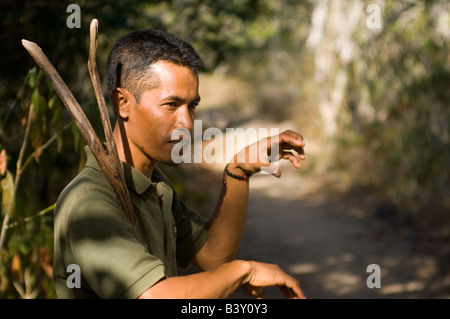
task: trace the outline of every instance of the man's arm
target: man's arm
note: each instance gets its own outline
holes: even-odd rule
[[[207,271],[191,275],[165,278],[145,291],[139,298],[227,298],[237,289],[241,286],[254,297],[262,297],[262,288],[269,286],[279,286],[286,298],[305,298],[297,280],[287,274],[276,265],[269,264],[252,261],[233,260],[244,230],[246,218],[249,188],[248,182],[235,179],[225,175],[226,181],[214,213],[209,223],[208,234],[208,240],[190,262]],[[234,161],[228,165],[228,170],[236,175],[251,174],[260,172],[262,167],[269,166],[267,159],[268,152],[274,152],[273,144],[278,146],[278,158],[289,159],[297,169],[300,165],[296,157],[290,153],[284,153],[285,150],[294,149],[299,153],[301,159],[305,158],[303,150],[304,145],[302,136],[292,131],[287,131],[275,137],[264,139],[246,148],[235,156]],[[250,161],[249,155],[256,149],[264,151],[266,158],[259,158],[254,163]],[[280,178],[281,172],[277,169],[272,175]]]
[[[209,222],[208,235],[208,239],[204,245],[191,261],[195,265],[204,270],[211,270],[224,263],[233,260],[241,240],[246,221],[249,187],[248,182],[235,179],[229,176],[224,175],[227,184],[223,186],[221,194],[212,217]],[[278,154],[273,154],[272,158],[278,158],[288,159],[297,168],[301,167],[299,161],[293,154],[284,151],[292,149],[299,153],[299,158],[303,160],[305,157],[303,148],[305,144],[301,135],[292,131],[286,131],[276,136],[263,139],[251,145],[238,153],[228,165],[228,170],[232,173],[237,175],[252,174],[260,172],[263,167],[268,168],[268,152],[276,151],[275,144],[278,148]],[[272,173],[276,177],[280,177],[281,173],[275,166],[276,170]],[[256,161],[249,156],[255,152],[259,154]]]
[[[144,299],[169,298],[174,299],[202,299],[225,298],[229,297],[233,292],[241,286],[245,285],[247,291],[254,297],[262,297],[261,292],[262,287],[278,285],[286,298],[305,298],[296,279],[288,275],[277,266],[275,265],[249,261],[236,260],[224,264],[213,270],[190,275],[167,278],[160,281],[144,292],[139,298]]]

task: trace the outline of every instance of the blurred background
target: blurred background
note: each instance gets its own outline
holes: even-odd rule
[[[83,139],[48,81],[21,45],[21,38],[37,43],[47,55],[85,111],[100,136],[103,132],[87,65],[90,20],[99,19],[98,60],[100,76],[104,79],[104,66],[108,52],[115,40],[129,31],[146,28],[160,28],[185,39],[194,46],[204,61],[200,82],[202,99],[196,117],[203,120],[203,127],[273,127],[295,129],[305,137],[307,157],[300,170],[287,171],[285,185],[267,183],[269,176],[254,178],[254,196],[249,203],[249,235],[244,239],[240,258],[258,258],[251,253],[257,251],[269,262],[271,252],[283,249],[283,266],[300,278],[307,296],[321,298],[350,297],[405,297],[450,298],[450,16],[450,4],[444,0],[414,1],[355,0],[224,0],[122,1],[0,0],[1,42],[0,79],[0,168],[2,196],[0,246],[0,298],[56,298],[51,278],[53,251],[53,210],[58,194],[84,165]],[[221,166],[188,164],[166,169],[181,197],[205,217],[209,216],[220,189]],[[368,266],[365,247],[352,248],[357,242],[374,244],[395,242],[390,257],[371,260],[390,271],[382,273],[382,287],[376,294],[365,287],[365,267],[357,277],[348,269],[332,272],[337,266],[354,265],[359,260]],[[298,230],[292,230],[290,246],[277,246],[277,235],[268,246],[261,247],[257,231],[270,226],[261,224],[257,214],[267,216],[271,223],[294,224],[301,219]],[[308,255],[305,243],[313,245],[324,239],[344,245],[339,256],[324,248],[326,256]],[[67,23],[77,19],[67,7],[72,3],[80,6],[80,28],[69,28]],[[262,211],[274,203],[295,215],[275,215]],[[325,237],[327,229],[338,221],[338,239]],[[347,237],[347,227],[358,230],[358,240]],[[314,237],[305,238],[307,225],[315,225]],[[371,252],[387,250],[376,246]],[[399,254],[403,264],[397,264]]]

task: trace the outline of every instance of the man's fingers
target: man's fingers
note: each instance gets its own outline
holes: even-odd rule
[[[252,271],[249,277],[249,281],[244,284],[243,287],[249,294],[255,297],[262,297],[262,287],[275,286],[279,287],[286,298],[295,299],[299,298],[304,299],[305,297],[300,287],[298,280],[285,273],[279,266],[275,265],[256,262],[249,262],[252,266]]]
[[[285,286],[279,286],[280,290],[285,298],[288,299],[296,298],[295,297],[295,293],[289,288]]]
[[[305,151],[303,147],[299,148],[294,149],[294,150],[301,159],[305,159],[306,157]]]
[[[293,277],[287,275],[287,279],[282,287],[280,285],[280,288],[284,294],[286,298],[295,299],[306,299],[300,287],[299,281]]]
[[[302,299],[306,299],[306,297],[303,292],[299,286],[296,286],[298,287],[294,287],[296,288],[292,290],[295,296],[294,298]]]
[[[294,283],[290,286],[287,284],[283,286],[279,286],[279,287],[283,294],[285,298],[292,299],[306,299],[306,298],[298,283],[298,281],[294,280]]]
[[[252,297],[256,299],[265,299],[265,297],[263,293],[263,287],[256,287],[249,284],[245,284],[244,286],[243,284],[243,289]]]
[[[288,130],[279,135],[278,139],[280,156],[283,158],[290,159],[293,164],[297,167],[296,163],[299,160],[304,160],[306,157],[304,149],[305,145],[303,138],[303,136],[295,132]],[[298,156],[297,161],[292,161],[290,156],[285,157],[286,152],[290,152],[297,158]]]
[[[258,287],[258,289],[257,289],[253,292],[251,296],[256,299],[265,299],[265,297],[263,293],[263,289]]]
[[[290,130],[287,130],[279,135],[279,142],[280,144],[284,143],[288,143],[294,147],[299,147],[304,148],[305,144],[304,139],[302,135],[297,133]]]
[[[268,137],[250,145],[236,154],[234,160],[238,163],[242,163],[241,168],[247,173],[252,173],[263,172],[268,173],[278,178],[281,176],[281,172],[275,163],[281,159],[288,159],[296,168],[300,168],[300,161],[306,158],[304,149],[305,145],[302,135],[290,130],[288,130],[276,136]]]
[[[293,154],[293,153],[289,151],[284,151],[282,157],[284,159],[288,159],[296,168],[300,168],[300,162],[298,157]]]

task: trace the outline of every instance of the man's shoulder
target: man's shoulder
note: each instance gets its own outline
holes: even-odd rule
[[[113,189],[101,171],[99,171],[91,167],[84,167],[77,175],[62,191],[57,200],[56,209],[58,211],[64,208],[65,211],[70,210],[74,207],[79,207],[87,205],[114,203],[115,194]]]

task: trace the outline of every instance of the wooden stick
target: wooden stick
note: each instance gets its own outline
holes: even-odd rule
[[[113,159],[119,163],[116,147],[112,132],[111,125],[104,97],[102,91],[97,68],[96,61],[97,36],[98,34],[98,21],[95,19],[93,19],[90,26],[90,47],[89,54],[88,67],[98,104],[103,125],[105,135],[107,143],[107,150],[113,155]]]
[[[109,162],[109,166],[114,169],[113,182],[114,184],[116,180],[120,181],[115,188],[116,193],[118,197],[120,206],[124,211],[130,221],[143,239],[138,220],[134,213],[124,175],[122,168],[122,165],[119,159],[115,142],[112,131],[110,120],[101,86],[100,79],[96,62],[96,53],[98,33],[98,23],[97,19],[92,19],[90,26],[90,44],[88,64],[88,69],[91,77],[103,125],[106,141],[106,150]]]
[[[22,40],[22,44],[42,70],[43,70],[50,80],[55,90],[63,103],[69,111],[97,161],[102,172],[113,188],[117,196],[118,203],[133,226],[139,234],[146,248],[148,248],[139,226],[138,219],[134,213],[129,194],[125,181],[123,170],[118,156],[116,146],[113,138],[111,126],[104,98],[102,92],[95,60],[97,41],[98,22],[95,18],[91,23],[90,36],[90,51],[88,65],[96,96],[99,107],[106,139],[106,150],[103,146],[80,106],[56,70],[38,45],[32,42],[26,40]]]

